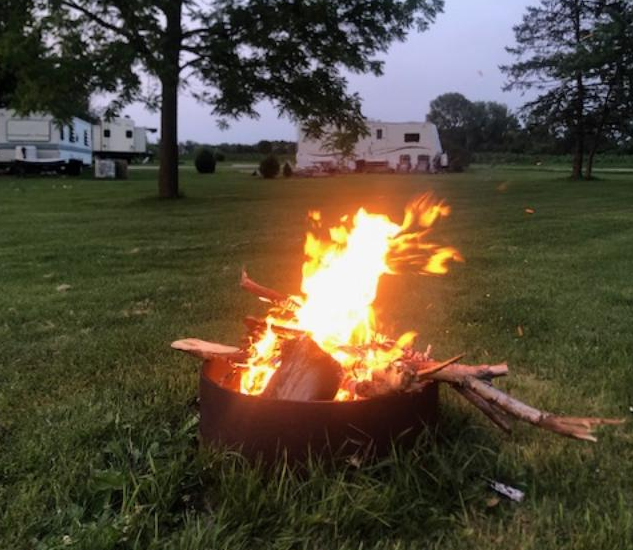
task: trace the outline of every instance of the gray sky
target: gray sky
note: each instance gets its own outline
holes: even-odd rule
[[[456,91],[473,100],[492,100],[504,102],[514,109],[520,106],[525,100],[518,92],[504,93],[501,89],[504,79],[497,66],[510,60],[503,47],[513,44],[512,26],[518,23],[527,6],[535,4],[538,0],[445,0],[445,11],[426,33],[412,33],[406,42],[394,44],[385,56],[384,76],[349,75],[350,90],[359,92],[363,100],[363,111],[367,117],[388,121],[423,120],[428,112],[429,102],[442,93]],[[179,105],[179,139],[210,143],[229,142],[254,143],[262,139],[282,139],[293,140],[297,137],[295,127],[289,120],[279,117],[271,105],[262,102],[258,110],[262,116],[257,120],[245,119],[232,123],[228,130],[220,130],[208,107],[199,104],[188,95],[182,94]],[[159,127],[159,116],[155,113],[149,113],[140,105],[131,105],[124,113],[130,115],[140,125]]]

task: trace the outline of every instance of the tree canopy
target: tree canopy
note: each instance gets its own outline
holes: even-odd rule
[[[443,145],[446,150],[458,148],[471,152],[480,151],[502,151],[507,150],[515,139],[519,130],[519,122],[516,116],[503,104],[495,102],[476,101],[472,102],[460,93],[452,92],[443,94],[431,101],[429,114],[426,119],[436,125]]]
[[[113,112],[135,99],[161,109],[161,129],[159,187],[161,196],[173,197],[178,195],[177,146],[177,106],[179,93],[186,87],[199,100],[207,104],[222,124],[242,116],[257,117],[257,104],[264,99],[271,100],[280,112],[303,124],[311,134],[318,135],[328,125],[360,131],[364,126],[359,96],[348,91],[344,71],[381,74],[383,62],[376,56],[386,50],[393,41],[403,40],[412,28],[426,29],[443,7],[443,0],[343,0],[339,2],[282,0],[11,0],[27,4],[33,19],[30,28],[42,39],[38,42],[45,50],[43,57],[55,60],[63,78],[52,78],[48,84],[54,93],[71,83],[91,92],[106,92],[114,98],[111,105]],[[25,96],[24,103],[33,106],[48,100]],[[153,78],[157,85],[149,88],[144,86],[143,74]],[[15,57],[27,62],[27,54],[14,51]],[[61,106],[51,100],[51,110],[55,112]]]

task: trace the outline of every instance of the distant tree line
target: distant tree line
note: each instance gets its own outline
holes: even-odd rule
[[[449,153],[449,157],[459,158],[460,162],[467,164],[473,155],[480,153],[506,153],[514,155],[574,155],[576,148],[576,140],[573,127],[553,124],[542,116],[541,108],[534,108],[530,103],[518,113],[513,113],[506,105],[491,101],[471,101],[459,93],[451,92],[439,96],[432,101],[427,119],[437,126],[443,148]],[[624,154],[633,154],[632,111],[630,115],[605,127],[598,141],[594,140],[590,153],[592,157],[597,153]]]
[[[262,140],[255,144],[228,143],[209,144],[188,140],[178,144],[179,156],[191,156],[195,154],[197,150],[204,148],[214,151],[216,154],[225,155],[292,155],[296,153],[297,144],[293,141],[277,140]]]

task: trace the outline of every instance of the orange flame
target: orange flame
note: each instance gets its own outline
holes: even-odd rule
[[[320,238],[313,232],[307,232],[304,248],[306,258],[302,270],[301,296],[294,296],[292,301],[299,305],[292,312],[276,307],[271,308],[266,320],[267,324],[265,333],[251,344],[250,354],[241,381],[241,393],[258,394],[262,392],[279,363],[280,345],[283,337],[276,328],[290,328],[308,333],[315,342],[343,366],[347,378],[337,396],[339,400],[353,399],[353,393],[346,388],[355,382],[370,379],[373,369],[383,369],[403,355],[405,349],[411,346],[417,334],[409,332],[394,340],[377,332],[374,305],[380,276],[408,270],[423,274],[443,274],[448,271],[448,261],[463,261],[455,248],[436,245],[425,241],[434,223],[450,213],[450,207],[434,200],[431,194],[424,194],[411,202],[406,208],[403,222],[399,225],[384,215],[368,213],[364,208],[359,209],[350,221],[348,216],[342,217],[340,225],[330,228],[328,238]],[[319,211],[311,211],[308,218],[320,225],[322,217]]]

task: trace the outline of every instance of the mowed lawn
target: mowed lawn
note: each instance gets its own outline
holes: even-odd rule
[[[378,302],[381,319],[389,333],[417,329],[421,348],[432,342],[437,359],[466,351],[469,363],[508,361],[512,375],[500,385],[530,403],[559,413],[633,417],[633,174],[602,174],[601,180],[577,184],[558,172],[479,167],[459,176],[351,176],[320,179],[266,181],[223,167],[219,173],[205,177],[183,168],[182,185],[186,198],[172,202],[155,199],[155,170],[135,170],[126,182],[46,178],[0,177],[0,548],[8,550],[79,549],[363,549],[384,548],[621,549],[633,547],[633,424],[602,430],[598,444],[577,442],[521,425],[508,437],[449,391],[443,391],[441,423],[435,438],[422,438],[416,448],[396,451],[383,461],[362,466],[313,464],[302,476],[281,465],[273,472],[250,466],[234,453],[199,450],[196,437],[197,362],[169,350],[170,341],[188,335],[229,343],[240,342],[243,315],[262,312],[262,305],[238,289],[242,265],[260,282],[289,293],[298,291],[307,210],[320,208],[327,222],[361,206],[399,218],[408,199],[430,189],[453,205],[453,213],[438,226],[433,240],[456,246],[466,259],[443,277],[392,276],[382,280]],[[484,478],[494,478],[526,491],[522,504],[495,500]]]

